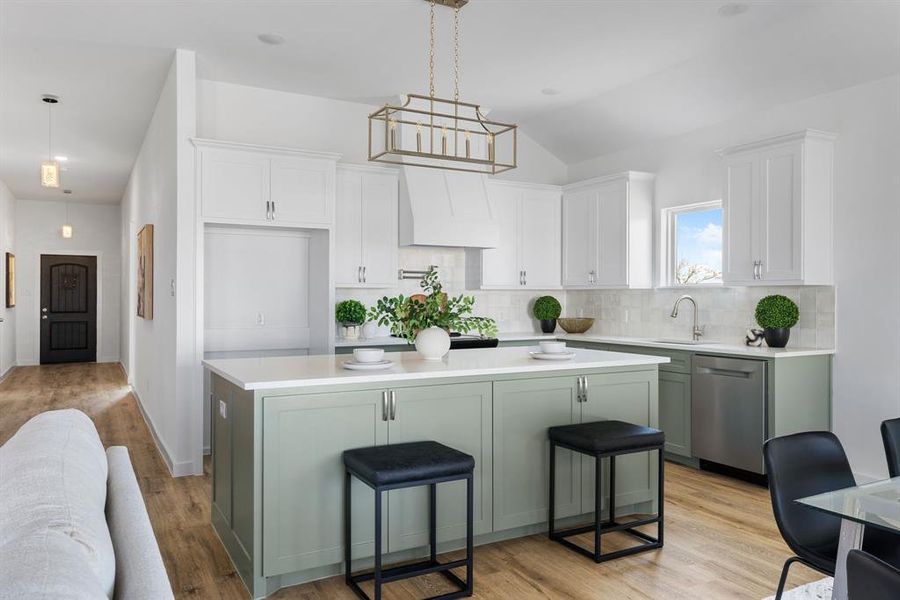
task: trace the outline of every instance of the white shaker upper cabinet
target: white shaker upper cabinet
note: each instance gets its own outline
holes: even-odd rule
[[[489,181],[488,194],[492,213],[499,229],[499,240],[496,248],[474,251],[480,260],[480,288],[485,289],[556,289],[561,287],[561,191],[558,186]]]
[[[653,174],[637,172],[626,172],[621,174],[597,178],[569,185],[564,188],[563,205],[563,285],[568,288],[647,288],[651,286],[652,272],[652,226]]]
[[[203,220],[210,223],[260,225],[296,228],[330,228],[334,221],[335,168],[339,154],[316,152],[196,139],[194,143],[198,150],[201,209]]]
[[[336,219],[335,236],[335,282],[338,287],[358,287],[381,288],[394,286],[397,280],[398,248],[398,172],[393,169],[364,166],[339,165],[337,171]]]
[[[725,183],[724,212],[725,216],[723,277],[726,284],[757,285],[831,285],[833,281],[833,153],[835,136],[829,133],[808,130],[719,151],[724,157]]]

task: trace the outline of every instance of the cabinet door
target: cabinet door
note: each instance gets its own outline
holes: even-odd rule
[[[363,211],[362,175],[357,172],[341,170],[337,174],[335,218],[335,286],[354,287],[361,284]]]
[[[563,286],[582,287],[593,285],[595,280],[597,267],[597,234],[596,213],[597,195],[595,190],[580,190],[564,194],[563,203]]]
[[[344,475],[342,453],[345,449],[381,445],[387,443],[387,421],[382,420],[383,391],[370,391],[272,397],[263,399],[263,427],[265,432],[263,454],[263,575],[270,576],[340,563],[343,559],[343,497]],[[352,485],[353,557],[365,557],[373,555],[374,496],[372,490],[354,478]]]
[[[582,403],[582,422],[612,419],[654,427],[658,427],[658,380],[655,372],[640,371],[587,376],[587,401]],[[624,455],[616,458],[616,506],[627,506],[655,499],[658,459],[656,451]],[[595,459],[583,457],[582,512],[587,513],[594,510]],[[604,481],[601,509],[607,510],[608,481]],[[603,477],[608,480],[608,465],[604,465]]]
[[[727,158],[725,165],[725,178],[724,219],[725,223],[723,261],[723,280],[727,283],[753,283],[755,279],[756,246],[755,233],[758,209],[756,199],[759,194],[758,161],[755,154],[744,154]]]
[[[471,455],[475,458],[474,484],[474,530],[476,535],[490,532],[492,528],[491,494],[492,486],[492,429],[491,400],[492,384],[488,382],[395,389],[396,409],[394,420],[389,422],[389,442],[393,444],[416,441],[433,440]],[[390,552],[428,545],[428,493],[427,486],[389,492],[389,548]],[[437,533],[439,541],[464,539],[466,534],[466,485],[464,481],[438,484],[437,503]]]
[[[756,258],[761,261],[760,271],[763,281],[800,281],[802,277],[801,222],[801,182],[802,145],[792,144],[763,151],[760,156],[760,211],[759,248]]]
[[[691,374],[659,371],[659,428],[665,433],[666,439],[665,447],[667,452],[691,458]]]
[[[522,268],[519,258],[519,212],[522,194],[519,189],[506,185],[488,185],[489,199],[492,213],[499,229],[499,238],[497,248],[482,250],[482,286],[488,288],[518,288],[522,286],[520,274]]]
[[[370,287],[380,286],[389,288],[397,284],[398,233],[398,177],[392,174],[364,173],[362,177],[362,247],[363,283]]]
[[[520,218],[520,232],[521,264],[525,274],[525,286],[534,289],[558,288],[561,284],[561,205],[560,194],[554,191],[534,190],[525,189],[522,195]]]
[[[602,286],[627,286],[629,282],[627,269],[629,216],[628,209],[628,184],[624,179],[603,184],[598,190],[597,212],[598,230],[597,241],[598,264],[595,284]]]
[[[232,150],[214,149],[204,149],[201,153],[201,197],[203,218],[224,221],[267,222],[267,202],[269,198],[269,158],[256,153]]]
[[[498,531],[547,521],[549,497],[549,443],[547,433],[548,427],[577,423],[580,417],[580,406],[577,402],[575,377],[555,377],[520,381],[495,382],[494,387],[494,478],[493,502],[494,530]],[[556,516],[560,518],[579,514],[581,507],[581,458],[576,454],[564,449],[558,449],[556,459]]]
[[[335,163],[329,160],[285,157],[271,159],[271,195],[273,220],[278,224],[289,225],[327,225],[332,223],[334,218],[334,193]]]

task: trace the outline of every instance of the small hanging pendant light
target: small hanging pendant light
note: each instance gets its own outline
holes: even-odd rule
[[[52,107],[59,102],[59,97],[52,95],[44,95],[41,100],[48,104],[48,160],[41,162],[41,186],[49,188],[58,188],[60,185],[60,169],[59,162],[54,160],[52,152]]]
[[[73,236],[73,228],[69,219],[69,203],[70,202],[66,201],[66,216],[65,223],[61,227],[61,234],[62,238],[67,239],[71,239]]]

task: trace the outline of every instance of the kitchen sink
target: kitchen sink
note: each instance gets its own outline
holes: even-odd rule
[[[695,345],[706,344],[708,343],[703,341],[689,340],[663,339],[652,339],[651,342],[655,343],[677,345]]]

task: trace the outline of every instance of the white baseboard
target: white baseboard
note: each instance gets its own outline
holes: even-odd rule
[[[128,385],[136,400],[141,414],[150,432],[155,444],[167,467],[170,473],[174,477],[181,477],[194,475],[194,466],[192,461],[178,462],[174,462],[171,457],[148,414],[146,413],[139,395],[132,385]]]

